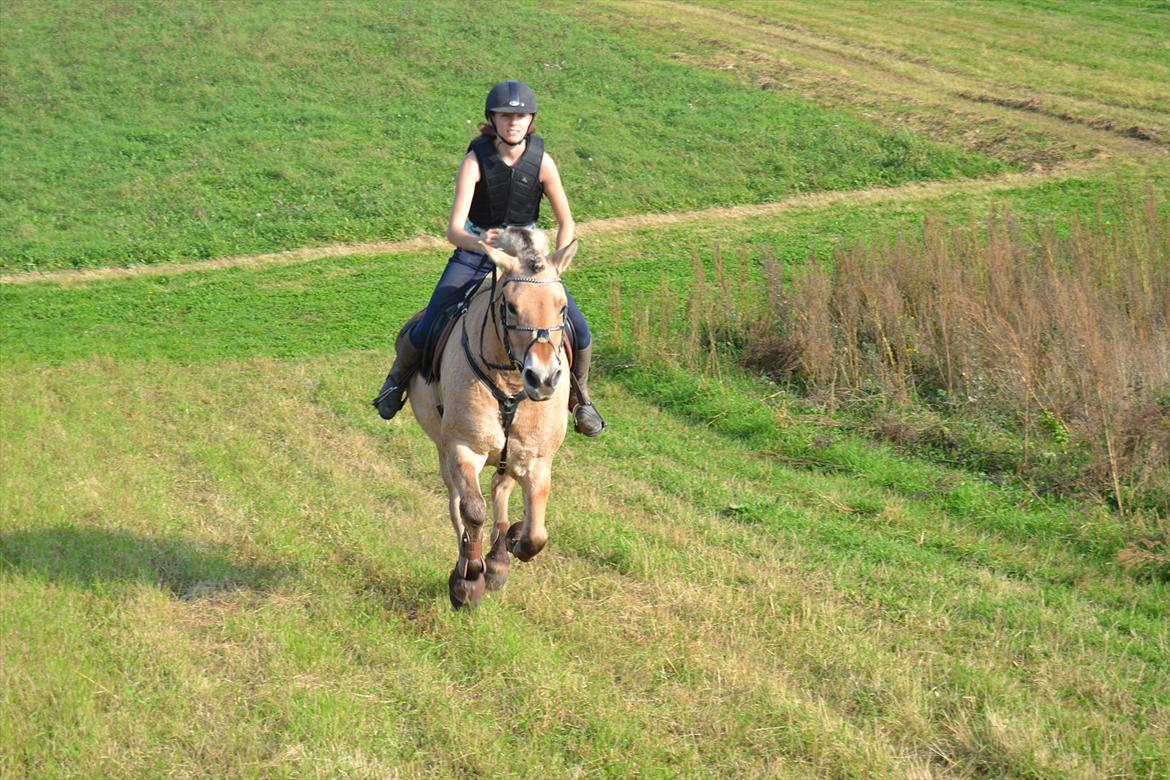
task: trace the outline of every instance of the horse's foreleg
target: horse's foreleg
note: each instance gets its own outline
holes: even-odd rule
[[[501,589],[506,582],[510,565],[510,560],[507,543],[508,517],[508,503],[510,494],[515,485],[515,480],[505,472],[498,472],[493,476],[492,483],[493,515],[494,527],[492,533],[492,546],[486,561],[487,567],[487,589],[493,591]]]
[[[511,552],[522,561],[528,561],[541,551],[547,541],[548,535],[545,526],[545,514],[550,488],[550,464],[537,461],[527,472],[522,482],[525,508],[525,521],[521,524],[515,524],[510,527],[507,534],[508,544]]]
[[[457,543],[462,537],[464,528],[459,509],[459,491],[448,467],[448,458],[441,455],[440,460],[440,469],[443,480],[448,489],[449,507],[449,516],[455,535]]]
[[[482,551],[482,529],[487,519],[486,504],[478,485],[478,475],[485,459],[465,447],[460,446],[455,448],[447,464],[447,473],[450,478],[449,489],[452,524],[459,538],[460,551],[458,559],[449,579],[449,596],[454,607],[475,606],[481,599],[485,590],[485,562]]]

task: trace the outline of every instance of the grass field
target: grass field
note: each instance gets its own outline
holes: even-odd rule
[[[993,173],[1005,167],[990,158],[864,122],[851,115],[737,84],[728,78],[657,58],[584,21],[521,3],[498,4],[501,20],[524,18],[513,36],[480,36],[468,4],[282,3],[280,15],[263,6],[218,7],[177,2],[154,14],[152,4],[62,4],[60,14],[37,2],[6,4],[1,134],[9,150],[0,217],[0,268],[8,270],[154,262],[255,252],[343,240],[402,237],[443,231],[457,162],[482,118],[482,93],[501,73],[522,70],[541,85],[541,128],[574,190],[578,218],[771,200],[791,193]],[[607,85],[601,100],[594,85]]]
[[[0,271],[47,271],[0,282],[0,777],[611,777],[1168,778],[1170,767],[1170,580],[1117,557],[1164,530],[1164,515],[1120,515],[1102,500],[1036,493],[1028,484],[876,441],[854,415],[737,369],[730,353],[687,375],[672,360],[635,360],[630,327],[638,302],[662,298],[679,312],[693,281],[692,252],[710,269],[717,245],[755,274],[770,256],[789,274],[849,243],[877,244],[933,214],[962,224],[1008,208],[1023,234],[1068,230],[1077,216],[1117,225],[1136,186],[1169,187],[1164,3],[883,3],[879,10],[791,3],[503,3],[490,31],[473,4],[107,2],[81,5],[11,2],[0,8]],[[385,424],[367,405],[388,364],[391,333],[428,295],[446,252],[420,248],[202,267],[197,259],[440,233],[454,168],[483,92],[504,71],[532,82],[585,239],[568,280],[600,343],[595,395],[612,428],[597,441],[571,435],[555,462],[548,548],[472,614],[451,612],[444,583],[455,554],[433,447],[408,414]],[[52,273],[128,266],[121,277]]]

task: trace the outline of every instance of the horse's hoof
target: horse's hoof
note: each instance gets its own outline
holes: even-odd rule
[[[457,569],[453,569],[449,579],[449,595],[453,608],[457,609],[466,608],[474,608],[483,598],[486,587],[485,577],[478,575],[473,579],[465,579],[459,575]]]
[[[507,530],[505,540],[507,549],[512,550],[520,540],[523,530],[523,521],[519,521],[511,524]]]
[[[505,537],[500,534],[486,559],[486,586],[488,591],[497,591],[503,588],[507,581],[510,565],[510,560]]]
[[[507,545],[512,554],[522,562],[528,562],[540,552],[545,545],[545,541],[533,542],[532,538],[527,538],[523,535],[524,527],[524,522],[516,522],[509,527],[506,538]]]
[[[486,590],[490,592],[497,592],[505,587],[508,577],[508,570],[506,569],[495,573],[490,567],[485,575],[486,585]]]
[[[544,543],[537,544],[528,539],[520,539],[513,547],[511,553],[522,562],[529,562],[544,548]]]

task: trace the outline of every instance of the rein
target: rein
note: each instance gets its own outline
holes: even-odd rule
[[[525,350],[524,359],[534,344],[542,342],[552,343],[551,333],[559,331],[563,334],[558,352],[564,347],[565,313],[560,325],[547,328],[508,323],[506,303],[503,296],[503,288],[511,282],[536,284],[563,283],[560,278],[549,279],[513,276],[504,280],[498,296],[499,322],[496,318],[497,295],[496,290],[496,269],[492,268],[491,292],[481,325],[479,349],[479,359],[485,366],[498,371],[519,371],[523,366],[522,360],[517,360],[512,351],[507,331],[529,332],[537,334]],[[507,463],[507,454],[511,427],[520,402],[527,396],[523,388],[511,395],[497,386],[491,377],[478,364],[472,351],[467,330],[467,317],[463,316],[461,340],[466,358],[478,380],[486,386],[498,403],[500,418],[505,439],[497,467],[497,474],[505,473]],[[489,314],[493,323],[493,330],[501,342],[509,359],[510,364],[500,364],[489,361],[484,357],[483,340]]]

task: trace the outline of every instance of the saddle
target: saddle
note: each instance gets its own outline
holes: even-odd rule
[[[458,320],[458,316],[443,316],[426,336],[422,349],[422,358],[417,369],[427,383],[433,383],[439,380],[440,374],[441,359],[447,342]],[[424,308],[411,317],[403,326],[396,339],[396,345],[402,338],[407,338],[407,334],[416,323],[423,317],[426,312]]]

